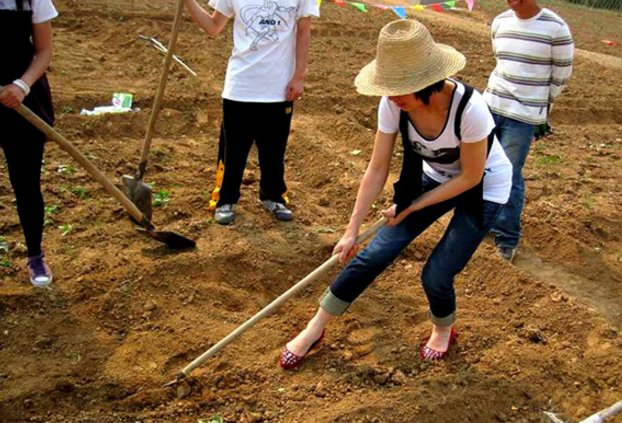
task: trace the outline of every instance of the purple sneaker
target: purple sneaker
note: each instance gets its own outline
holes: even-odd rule
[[[30,277],[30,281],[33,286],[38,287],[44,287],[49,286],[52,282],[52,273],[49,267],[45,262],[45,256],[42,252],[40,255],[28,258],[27,265]]]

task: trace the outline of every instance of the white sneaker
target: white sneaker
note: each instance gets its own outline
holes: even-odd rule
[[[281,221],[291,221],[293,218],[293,214],[284,204],[276,202],[269,200],[260,201],[266,209],[275,216],[275,218]]]
[[[49,267],[45,261],[45,256],[42,252],[39,256],[28,257],[27,266],[29,272],[30,280],[31,284],[36,287],[47,287],[52,283],[53,277],[52,273]]]
[[[227,225],[231,223],[235,218],[235,214],[233,210],[234,205],[230,204],[224,204],[216,209],[215,214],[215,221],[219,224],[223,225]]]

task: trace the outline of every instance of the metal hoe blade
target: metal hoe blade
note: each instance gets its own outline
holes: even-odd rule
[[[186,377],[187,376],[183,373],[180,373],[176,375],[175,379],[164,384],[163,387],[170,387],[174,386],[183,381]]]
[[[163,65],[159,83],[154,99],[154,101],[142,149],[137,171],[134,177],[125,175],[122,179],[125,189],[127,195],[140,211],[150,220],[152,216],[152,204],[151,187],[142,181],[145,173],[157,119],[159,113],[171,63],[174,57],[173,52],[175,48],[181,24],[184,4],[184,0],[177,0],[177,4],[169,46],[167,50],[165,59]],[[160,47],[164,50],[164,45]]]
[[[167,245],[169,248],[178,250],[196,248],[196,243],[195,241],[176,233],[169,231],[161,231],[146,229],[138,229],[143,232],[148,236]]]
[[[138,180],[131,176],[127,175],[123,175],[122,180],[124,188],[124,191],[127,196],[148,219],[151,220],[153,215],[152,200],[152,190],[150,186],[141,180]]]

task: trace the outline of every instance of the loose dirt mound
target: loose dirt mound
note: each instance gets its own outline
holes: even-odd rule
[[[296,220],[289,224],[277,223],[257,205],[257,182],[244,186],[238,219],[232,227],[216,227],[206,209],[213,180],[220,112],[219,96],[231,43],[230,36],[210,40],[185,20],[178,53],[201,74],[195,79],[175,67],[168,89],[147,179],[169,193],[168,204],[155,210],[156,224],[197,238],[198,250],[174,254],[136,233],[121,211],[63,152],[50,143],[46,157],[44,185],[48,208],[45,244],[57,279],[51,291],[32,291],[21,267],[24,249],[5,172],[0,177],[0,230],[11,248],[3,257],[0,290],[0,422],[194,422],[220,414],[229,422],[442,422],[541,421],[541,410],[554,410],[576,420],[619,399],[622,394],[622,339],[620,331],[622,292],[620,181],[621,128],[620,72],[579,58],[571,85],[554,112],[555,135],[535,145],[528,167],[525,251],[515,268],[497,258],[491,246],[485,243],[457,281],[461,334],[458,346],[447,362],[431,366],[420,363],[416,350],[429,329],[424,296],[419,284],[419,272],[445,225],[437,223],[389,269],[344,318],[332,325],[325,344],[299,371],[285,373],[275,366],[279,349],[313,314],[317,297],[331,278],[325,278],[261,323],[196,372],[192,393],[179,400],[175,391],[161,388],[177,371],[326,259],[345,224],[370,152],[377,100],[356,95],[352,86],[354,74],[373,57],[378,30],[394,17],[387,13],[365,14],[327,4],[313,31],[312,61],[304,100],[298,104],[287,161],[288,177]],[[166,40],[173,16],[156,1],[153,10],[65,0],[57,2],[63,16],[55,23],[56,55],[51,75],[59,118],[57,126],[114,179],[133,170],[163,58],[136,39],[139,33]],[[470,61],[462,78],[482,89],[493,65],[487,38],[423,14],[436,39],[460,48]],[[77,116],[79,109],[107,103],[114,91],[131,91],[142,113],[93,118]],[[256,159],[250,160],[249,169],[258,177]],[[389,190],[377,207],[389,204]],[[563,275],[574,276],[567,288]]]

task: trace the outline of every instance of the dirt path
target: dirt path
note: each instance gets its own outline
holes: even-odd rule
[[[556,287],[574,297],[579,298],[594,307],[613,324],[622,329],[622,294],[615,285],[604,284],[600,281],[595,281],[570,272],[562,267],[545,261],[528,249],[521,249],[520,253],[515,260],[514,265],[526,272],[537,280]],[[562,296],[558,293],[554,293],[553,300],[562,301]]]
[[[580,49],[576,49],[576,53],[578,57],[583,59],[597,63],[603,66],[618,70],[622,69],[622,58],[610,55]]]

